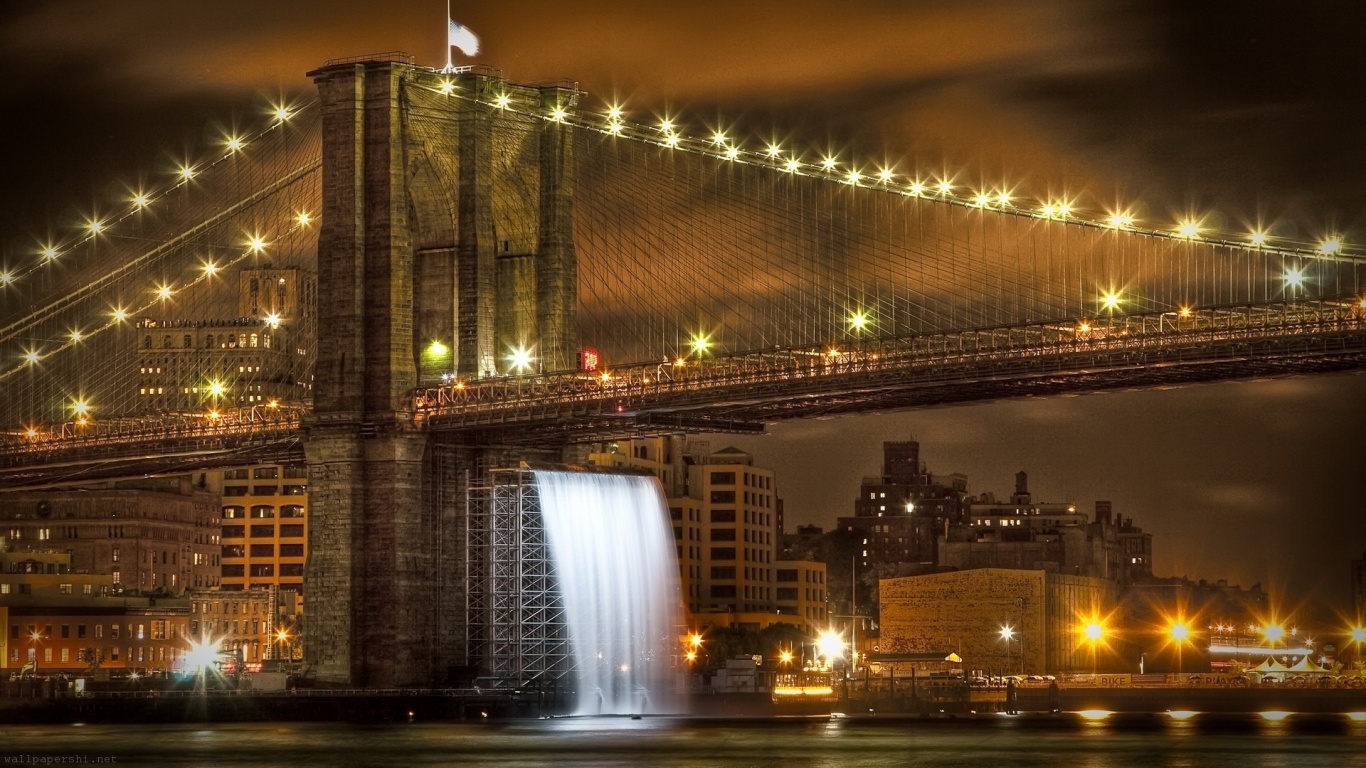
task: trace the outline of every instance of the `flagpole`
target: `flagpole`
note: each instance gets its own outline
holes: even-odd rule
[[[450,42],[450,24],[451,20],[450,9],[450,0],[447,0],[446,4],[447,16],[446,34],[445,36],[446,40],[447,60],[445,71],[450,72],[453,68],[453,61]]]

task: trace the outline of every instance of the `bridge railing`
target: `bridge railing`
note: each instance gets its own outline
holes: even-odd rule
[[[252,435],[281,434],[297,431],[307,407],[302,405],[272,407],[259,405],[246,408],[221,410],[214,417],[203,414],[168,414],[107,420],[91,419],[34,427],[0,436],[0,453],[7,455],[44,452],[56,449],[87,448],[113,444],[124,444],[155,440],[164,441],[198,440]]]
[[[961,367],[1030,358],[1056,358],[1054,369],[1065,370],[1069,359],[1082,354],[1096,355],[1158,350],[1210,355],[1216,345],[1289,336],[1362,330],[1366,311],[1357,301],[1322,301],[1291,304],[1234,306],[1187,312],[1171,312],[1124,316],[1101,322],[1044,323],[858,342],[842,348],[832,345],[754,351],[703,359],[687,359],[621,366],[598,375],[574,371],[463,382],[417,391],[413,404],[421,419],[452,424],[495,421],[499,414],[509,420],[542,416],[535,411],[569,405],[598,414],[627,414],[640,400],[667,398],[678,404],[685,396],[723,389],[810,378],[868,373],[915,372],[918,382],[955,378]]]

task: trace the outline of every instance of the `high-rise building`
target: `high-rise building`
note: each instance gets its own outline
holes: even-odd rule
[[[939,538],[947,533],[949,526],[965,521],[966,475],[938,476],[931,474],[920,460],[918,441],[883,443],[884,458],[881,476],[864,477],[854,504],[854,516],[838,518],[838,528],[856,534],[861,541],[857,554],[860,570],[891,564],[921,563],[932,566],[936,558]]]
[[[260,464],[211,470],[198,476],[205,488],[220,495],[222,524],[221,569],[221,590],[226,591],[278,588],[299,595],[304,593],[303,573],[307,553],[309,506],[307,466],[302,464]]]
[[[299,320],[311,305],[312,277],[298,268],[249,268],[238,272],[237,314],[230,318],[188,317],[145,318],[136,324],[136,400],[142,412],[207,414],[226,407],[273,407],[305,397],[312,384],[304,375],[307,351],[304,342],[310,325]]]
[[[681,438],[657,437],[612,444],[589,456],[594,465],[645,468],[659,477],[667,495],[674,531],[685,599],[696,624],[739,624],[757,627],[773,623],[792,623],[813,631],[827,623],[825,567],[814,561],[780,561],[777,556],[780,502],[776,494],[774,472],[754,466],[752,455],[730,447],[713,453],[705,442],[682,443]]]

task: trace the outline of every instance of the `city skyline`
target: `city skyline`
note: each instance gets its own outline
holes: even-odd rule
[[[1107,19],[1080,4],[1057,3],[1022,11],[994,3],[898,11],[872,3],[770,17],[759,4],[692,7],[672,27],[625,5],[578,13],[547,6],[505,16],[478,7],[454,13],[486,40],[486,61],[518,80],[571,76],[599,97],[617,91],[641,112],[676,108],[700,125],[718,115],[749,127],[756,136],[778,125],[806,146],[834,139],[872,160],[886,153],[909,169],[956,169],[965,180],[1016,184],[1034,193],[1080,188],[1096,204],[1142,202],[1153,221],[1218,211],[1220,227],[1234,230],[1260,212],[1308,240],[1324,230],[1359,234],[1363,199],[1350,173],[1364,167],[1349,130],[1360,107],[1335,95],[1353,92],[1362,75],[1342,63],[1350,46],[1331,44],[1360,10],[1313,9],[1283,28],[1271,4],[1240,5],[1237,16],[1209,10],[1122,11]],[[1353,487],[1366,420],[1357,407],[1366,391],[1362,376],[1343,375],[975,406],[782,424],[768,438],[712,437],[715,447],[736,443],[778,470],[792,523],[829,524],[852,505],[854,487],[883,440],[917,436],[934,471],[968,473],[974,491],[1007,489],[1014,470],[1029,470],[1040,500],[1107,498],[1158,536],[1157,571],[1262,584],[1291,607],[1315,591],[1345,597],[1348,561],[1366,549]],[[270,96],[307,94],[305,71],[328,58],[401,47],[439,65],[442,8],[376,10],[361,3],[299,4],[271,14],[248,2],[225,21],[147,1],[114,9],[96,4],[19,4],[2,15],[7,65],[19,73],[3,90],[6,103],[27,105],[32,118],[16,130],[31,161],[18,163],[0,223],[6,261],[29,257],[30,235],[59,230],[111,184],[132,178],[202,138],[209,121],[244,120]],[[813,463],[827,466],[831,445],[847,459],[848,491],[809,480]],[[1240,74],[1239,66],[1269,55],[1256,41],[1270,39],[1294,53]],[[1223,30],[1201,45],[1185,45],[1198,30]]]

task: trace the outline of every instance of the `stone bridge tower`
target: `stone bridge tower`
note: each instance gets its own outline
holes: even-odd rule
[[[576,271],[571,225],[572,128],[539,116],[573,108],[578,92],[570,86],[512,86],[489,70],[443,75],[402,60],[373,59],[330,63],[310,73],[319,90],[322,115],[323,209],[318,254],[319,336],[313,411],[306,433],[312,512],[307,578],[308,622],[306,653],[321,683],[378,687],[433,684],[464,663],[463,478],[485,448],[452,444],[425,432],[414,418],[412,390],[450,375],[470,378],[508,373],[512,349],[528,350],[537,368],[557,371],[573,366]]]

